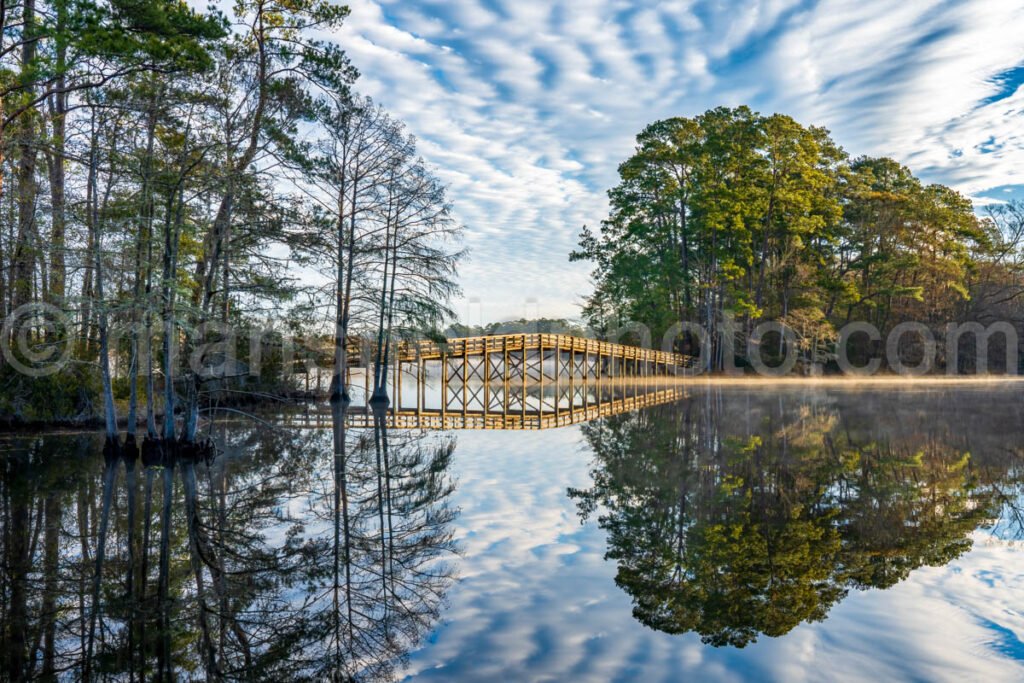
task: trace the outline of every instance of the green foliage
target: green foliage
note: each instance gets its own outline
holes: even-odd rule
[[[823,127],[806,127],[785,115],[764,116],[741,107],[713,109],[694,118],[673,118],[652,123],[637,136],[636,152],[619,167],[620,183],[608,192],[612,211],[596,233],[585,226],[571,260],[593,261],[596,288],[584,311],[591,325],[600,331],[632,320],[649,326],[656,338],[677,321],[695,321],[714,333],[725,314],[732,314],[748,334],[761,319],[809,322],[814,340],[833,338],[835,328],[851,319],[869,320],[884,330],[905,319],[950,322],[970,296],[970,277],[977,261],[990,251],[991,237],[966,198],[943,186],[922,184],[908,169],[889,159],[860,158],[851,162]]]
[[[97,399],[100,392],[100,382],[98,370],[90,364],[73,362],[62,372],[40,377],[29,377],[9,366],[0,367],[0,420],[16,424],[58,424],[79,423],[96,420],[100,415],[100,405]]]
[[[212,67],[211,46],[228,35],[225,18],[216,12],[200,13],[178,0],[54,0],[47,4],[37,4],[30,24],[13,24],[11,34],[15,43],[32,44],[29,61],[23,62],[17,72],[9,71],[0,78],[0,93],[4,100],[5,115],[13,118],[33,116],[32,106],[49,96],[95,90],[119,77],[142,72],[204,71]]]

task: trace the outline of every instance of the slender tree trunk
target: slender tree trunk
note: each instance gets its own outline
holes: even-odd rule
[[[343,401],[347,396],[348,334],[351,314],[352,288],[354,273],[354,264],[356,231],[356,210],[359,194],[359,180],[356,176],[352,181],[352,199],[349,206],[349,230],[347,248],[347,263],[345,275],[344,298],[342,310],[341,327],[343,366],[341,381]]]
[[[143,513],[143,537],[142,542],[141,565],[139,574],[138,601],[143,610],[142,617],[139,621],[140,676],[141,680],[145,680],[147,670],[146,629],[148,609],[146,602],[147,597],[146,592],[149,573],[149,555],[152,513],[152,495],[155,467],[144,460],[145,478]]]
[[[334,589],[334,611],[336,648],[340,648],[341,633],[338,621],[340,617],[339,600],[339,558],[342,535],[344,539],[345,598],[347,617],[348,642],[351,646],[354,640],[354,622],[352,596],[350,516],[347,491],[347,479],[346,406],[336,402],[332,406],[334,445],[334,470],[335,478],[334,501],[334,536],[333,559]]]
[[[19,157],[17,181],[18,231],[12,254],[12,310],[31,301],[34,278],[36,245],[32,244],[32,236],[35,230],[37,138],[36,134],[35,109],[31,108],[22,114],[19,124]],[[21,58],[21,68],[27,82],[32,82],[31,74],[37,54],[36,45],[35,0],[24,0],[22,12],[23,36]],[[24,91],[26,98],[32,100],[36,90],[29,85]]]
[[[345,207],[347,172],[347,145],[342,158],[337,201],[337,235],[336,270],[336,323],[334,357],[334,371],[332,379],[331,402],[349,401],[345,384],[347,366],[345,318]]]
[[[185,497],[186,521],[188,532],[190,555],[190,562],[196,584],[196,598],[198,602],[198,623],[200,630],[204,665],[208,678],[212,680],[219,677],[219,673],[207,615],[208,611],[205,594],[205,584],[201,554],[200,523],[197,502],[196,483],[194,465],[189,458],[185,458],[182,467],[182,478]]]
[[[8,459],[5,485],[8,511],[5,529],[5,568],[9,575],[9,604],[3,626],[7,646],[4,654],[7,679],[13,682],[24,680],[26,673],[26,658],[28,622],[28,592],[31,563],[29,553],[30,523],[30,513],[27,494],[14,488],[10,484],[25,478],[28,462],[20,455],[16,454]]]
[[[141,210],[142,221],[136,239],[133,291],[132,326],[130,337],[130,349],[128,437],[134,441],[137,429],[138,391],[138,373],[140,369],[138,328],[141,324],[145,325],[147,376],[147,432],[151,437],[155,431],[152,402],[152,369],[150,356],[151,348],[151,328],[149,310],[149,274],[152,251],[152,193],[151,176],[156,124],[156,104],[150,101],[147,120],[146,151],[142,169]],[[143,298],[143,285],[145,289],[145,298]]]
[[[58,573],[59,569],[59,545],[62,516],[62,507],[59,493],[51,492],[46,496],[45,511],[46,527],[45,532],[43,558],[44,576],[42,614],[45,624],[43,642],[43,657],[41,673],[43,680],[52,681],[56,680],[55,664],[57,609],[57,602],[59,595]]]
[[[92,148],[87,179],[88,211],[87,219],[95,248],[93,265],[95,272],[100,352],[100,366],[104,399],[106,434],[108,441],[117,439],[117,422],[116,409],[113,398],[108,339],[108,319],[104,297],[104,289],[102,255],[102,218],[98,204],[98,161],[97,157],[98,137],[95,121],[95,110],[93,110]],[[111,182],[108,186],[104,201],[104,206],[109,196]]]
[[[387,298],[389,281],[388,277],[391,254],[391,228],[393,221],[395,182],[394,172],[392,169],[388,192],[388,203],[385,220],[384,266],[381,287],[377,340],[373,400],[386,406],[388,398],[385,384],[384,365],[385,319],[387,307]]]
[[[260,4],[253,27],[253,35],[257,50],[255,82],[257,91],[256,104],[250,124],[246,146],[236,161],[229,143],[227,171],[227,189],[221,200],[210,234],[206,242],[209,248],[203,258],[199,259],[196,266],[196,281],[202,284],[201,297],[198,301],[201,312],[206,310],[218,269],[218,262],[224,243],[224,238],[232,217],[236,189],[235,184],[236,174],[247,172],[257,155],[271,85],[268,71],[270,63],[265,39],[264,6]],[[227,128],[230,135],[230,120]]]
[[[385,521],[385,509],[386,503],[384,489],[384,467],[382,455],[381,432],[383,428],[384,419],[380,411],[374,410],[374,441],[376,457],[377,489],[378,514],[379,518],[379,532],[381,559],[380,565],[381,573],[381,585],[382,589],[381,598],[383,608],[385,627],[386,632],[388,627],[388,604],[387,595],[388,585],[387,581],[389,560],[385,535],[386,526]]]
[[[163,318],[163,342],[164,386],[164,409],[163,438],[169,441],[175,438],[174,412],[175,408],[175,393],[174,389],[175,365],[174,351],[177,347],[174,336],[176,332],[175,319],[175,293],[174,282],[177,269],[177,264],[182,191],[180,187],[169,195],[164,224],[164,247],[162,280]]]
[[[5,237],[1,229],[0,232],[0,318],[6,319],[8,313],[7,304],[7,262],[4,249]],[[3,170],[4,166],[3,151],[4,141],[2,128],[0,131],[0,185],[2,185],[4,175]],[[0,368],[2,368],[6,362],[4,354],[0,353]],[[0,211],[2,211],[2,202],[3,196],[0,192]],[[2,108],[0,108],[0,116],[2,116]]]
[[[63,91],[66,85],[66,67],[67,45],[63,36],[67,28],[67,0],[58,0],[54,3],[57,22],[56,69],[57,73],[56,92],[49,97],[52,140],[48,159],[51,201],[51,227],[49,244],[51,256],[49,287],[50,303],[62,307],[66,291],[66,274],[65,241],[66,229],[65,182],[67,93]]]

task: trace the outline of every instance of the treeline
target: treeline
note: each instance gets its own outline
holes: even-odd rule
[[[945,323],[1009,321],[1018,327],[1024,316],[1021,238],[1024,227],[1024,206],[999,205],[982,218],[976,214],[970,200],[946,186],[922,183],[910,170],[889,158],[849,157],[822,127],[807,127],[784,115],[761,116],[746,107],[712,109],[694,118],[672,118],[653,123],[638,135],[635,153],[619,167],[620,183],[609,191],[610,213],[597,232],[584,228],[574,259],[594,262],[596,287],[583,312],[594,329],[607,331],[630,321],[646,324],[657,338],[678,321],[697,322],[712,334],[712,368],[724,366],[723,321],[735,321],[738,351],[745,349],[744,339],[760,321],[773,320],[788,324],[806,358],[825,362],[834,354],[837,329],[851,321],[869,322],[885,334],[904,320],[923,323],[940,336]],[[877,354],[879,348],[862,342],[852,355],[865,357]],[[922,341],[906,335],[909,355]],[[693,338],[680,341],[685,350],[695,351]]]
[[[0,69],[0,179],[0,315],[5,321],[0,413],[22,419],[104,415],[109,433],[127,416],[129,434],[144,417],[149,435],[194,437],[198,410],[211,379],[222,388],[232,375],[248,375],[246,364],[226,362],[234,345],[248,355],[247,330],[275,329],[262,340],[272,353],[282,334],[337,338],[372,329],[382,339],[411,328],[436,328],[446,315],[458,252],[450,243],[458,234],[443,187],[416,153],[415,140],[380,107],[351,90],[358,72],[330,35],[348,16],[348,8],[326,0],[235,2],[229,16],[170,0],[25,0],[4,6]],[[248,378],[245,389],[272,387],[288,369],[265,363],[277,375]],[[69,347],[71,361],[50,375],[47,363]],[[194,360],[201,343],[223,342],[222,351]],[[175,432],[175,410],[185,417]]]
[[[492,336],[507,334],[563,334],[583,337],[588,336],[588,330],[573,321],[561,318],[542,318],[530,319],[520,318],[520,319],[488,323],[484,325],[469,325],[458,323],[452,323],[445,331],[447,337]]]

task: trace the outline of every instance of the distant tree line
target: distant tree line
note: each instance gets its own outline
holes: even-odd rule
[[[922,183],[910,170],[889,158],[849,157],[822,127],[805,126],[782,114],[765,116],[743,107],[713,109],[693,118],[671,118],[650,124],[638,135],[634,154],[619,166],[620,183],[609,191],[610,212],[597,231],[585,227],[572,259],[594,262],[595,289],[583,311],[594,330],[607,331],[632,320],[648,326],[657,338],[679,321],[697,322],[710,332],[713,369],[726,364],[723,325],[735,327],[737,352],[742,355],[746,338],[762,320],[780,321],[792,329],[804,356],[826,360],[834,353],[837,329],[851,321],[869,322],[884,334],[903,321],[921,322],[940,338],[945,323],[1009,321],[1019,328],[1024,317],[1021,237],[1024,232],[1024,207],[1016,204],[997,205],[980,218],[969,199],[946,186]],[[879,346],[859,337],[851,352],[862,359],[878,354]],[[920,354],[921,339],[906,334],[903,353]],[[694,340],[684,335],[679,345],[696,353]],[[764,356],[779,352],[773,343]]]
[[[583,337],[592,335],[584,326],[577,322],[562,318],[542,318],[530,319],[520,318],[520,319],[489,323],[484,325],[469,325],[455,322],[445,329],[446,337],[489,336],[507,334],[563,334]]]
[[[133,436],[136,422],[146,422],[148,435],[194,437],[198,409],[213,379],[221,386],[247,368],[224,363],[233,335],[274,325],[263,355],[276,355],[258,389],[274,388],[283,373],[280,335],[306,335],[338,341],[358,331],[389,338],[412,328],[439,328],[454,287],[457,231],[444,189],[416,152],[415,140],[379,106],[352,91],[357,72],[340,46],[326,37],[348,17],[349,8],[326,0],[235,2],[227,16],[169,0],[19,0],[0,9],[0,309],[7,351],[0,360],[0,416],[21,420],[105,416],[109,434],[124,417]],[[49,355],[70,346],[71,360],[57,375],[36,372]],[[193,372],[188,362],[204,342],[224,341],[223,353],[199,359],[202,372]],[[175,411],[184,417],[176,431]]]

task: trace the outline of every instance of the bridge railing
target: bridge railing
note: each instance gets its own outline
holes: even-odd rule
[[[642,360],[667,365],[687,366],[693,361],[693,357],[678,353],[621,344],[570,335],[546,333],[526,333],[452,338],[443,345],[429,340],[406,341],[400,342],[397,347],[399,358],[404,361],[422,358],[426,359],[437,358],[443,355],[453,358],[500,352],[514,352],[528,349],[555,350],[631,360]]]

